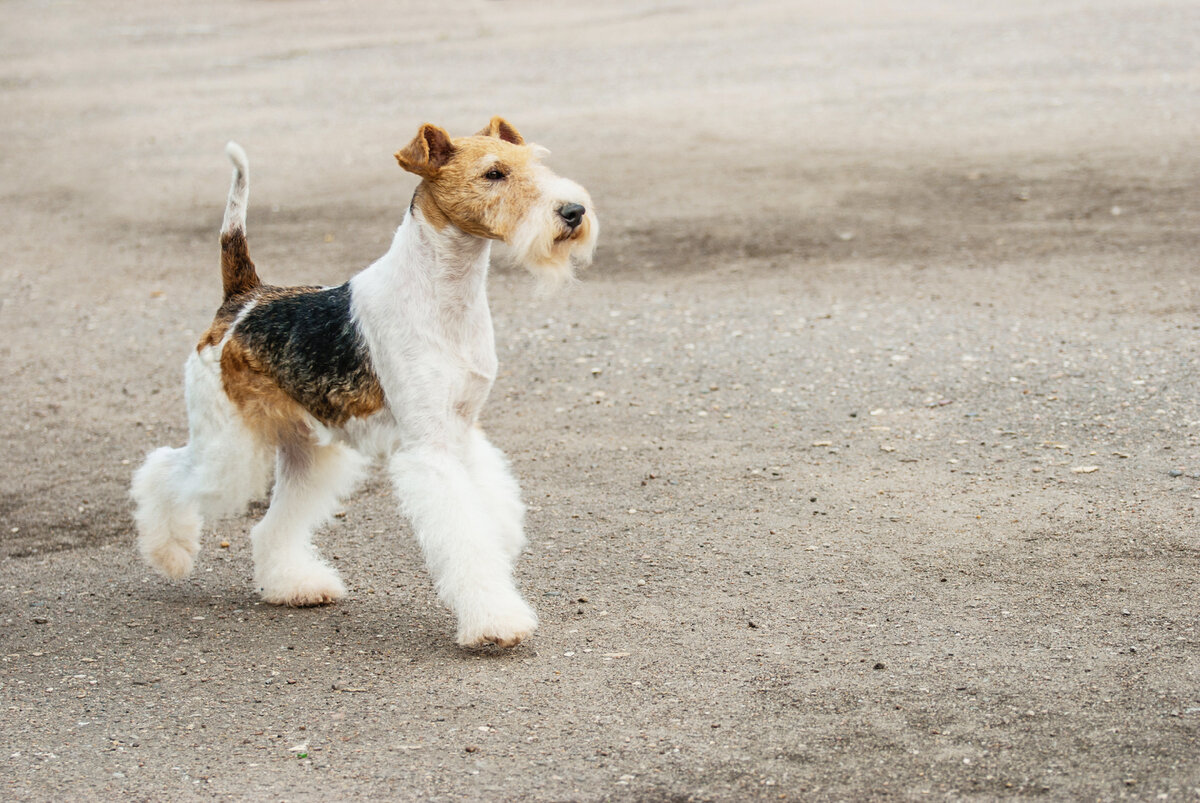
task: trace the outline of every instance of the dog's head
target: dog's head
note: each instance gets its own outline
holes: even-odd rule
[[[591,260],[600,227],[587,192],[578,184],[554,173],[540,161],[549,152],[540,146],[526,143],[518,131],[502,118],[494,116],[487,127],[473,136],[451,139],[444,129],[430,124],[422,125],[413,141],[394,155],[402,168],[423,178],[414,203],[428,222],[438,229],[451,225],[472,236],[504,241],[512,250],[514,259],[553,284],[569,278],[576,266],[586,266]]]

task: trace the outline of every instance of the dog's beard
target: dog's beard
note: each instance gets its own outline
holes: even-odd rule
[[[546,214],[527,218],[508,239],[511,260],[529,270],[537,279],[539,288],[546,292],[555,290],[574,279],[576,270],[591,264],[600,227],[590,207],[580,225],[572,232],[560,222],[556,211],[548,210]]]

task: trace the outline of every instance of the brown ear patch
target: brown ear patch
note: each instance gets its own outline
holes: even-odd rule
[[[409,144],[395,153],[395,157],[402,168],[424,178],[433,178],[439,171],[454,155],[455,149],[447,132],[442,128],[426,123],[421,126],[417,134]]]
[[[486,136],[495,137],[515,145],[525,145],[524,140],[520,133],[509,123],[501,117],[495,115],[486,127],[477,133],[476,136]]]

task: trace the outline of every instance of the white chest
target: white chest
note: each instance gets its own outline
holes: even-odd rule
[[[398,231],[390,252],[352,280],[352,304],[386,400],[388,411],[405,438],[454,438],[476,422],[496,377],[497,363],[492,322],[486,296],[489,243],[460,233],[435,232],[411,214]]]

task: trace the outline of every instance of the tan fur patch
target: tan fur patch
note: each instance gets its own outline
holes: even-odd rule
[[[529,149],[492,136],[476,136],[453,139],[454,154],[452,158],[441,166],[436,175],[423,181],[414,203],[432,224],[449,222],[468,234],[484,238],[504,240],[509,236],[530,206],[538,201],[540,193],[533,170],[537,163]],[[503,179],[488,179],[487,174],[493,170],[502,172]]]
[[[203,351],[207,347],[217,346],[221,341],[236,318],[237,314],[250,299],[235,299],[222,305],[219,309],[213,321],[198,342],[196,348],[197,352]]]
[[[242,229],[234,229],[221,235],[221,248],[222,252],[221,263],[224,298],[228,300],[252,290],[261,285],[254,263],[249,257],[246,236]]]
[[[309,440],[312,434],[308,416],[303,407],[282,390],[253,355],[235,340],[231,340],[222,351],[220,361],[223,386],[228,397],[236,405],[248,426],[257,432],[269,442],[278,444],[299,443]]]

